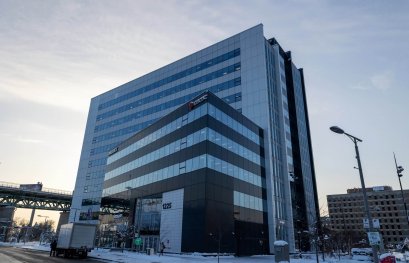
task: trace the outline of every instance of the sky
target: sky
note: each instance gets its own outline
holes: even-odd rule
[[[407,72],[409,68],[409,2],[401,0],[391,1],[372,0],[350,1],[290,0],[286,1],[264,0],[181,1],[175,0],[123,1],[91,0],[54,1],[48,0],[0,0],[0,181],[19,183],[43,183],[45,187],[73,191],[89,107],[91,98],[262,22],[266,38],[275,37],[283,48],[291,51],[295,64],[304,70],[316,175],[320,205],[326,207],[326,195],[346,193],[347,188],[360,187],[353,143],[346,137],[329,131],[329,127],[335,125],[364,140],[359,146],[366,186],[391,185],[396,191],[399,187],[393,156],[394,151],[399,164],[405,168],[402,184],[404,188],[409,188],[409,120]]]

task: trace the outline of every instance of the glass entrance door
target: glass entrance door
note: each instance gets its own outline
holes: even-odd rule
[[[147,250],[148,249],[153,248],[156,254],[158,252],[159,246],[159,238],[161,237],[154,235],[156,236],[141,236],[143,242],[142,247],[142,251],[146,252]]]

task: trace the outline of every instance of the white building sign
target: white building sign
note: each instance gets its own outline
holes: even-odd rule
[[[373,224],[373,228],[378,229],[380,228],[380,223],[379,219],[372,219]],[[369,221],[366,217],[364,220],[363,218],[363,227],[367,229],[369,229]]]
[[[165,252],[177,253],[181,253],[182,230],[183,210],[184,189],[179,189],[177,190],[163,193],[162,200],[161,224],[160,227],[160,242],[163,242],[165,246]]]
[[[368,233],[368,238],[370,245],[379,245],[381,240],[380,241],[380,237],[379,232],[368,232],[367,235]]]

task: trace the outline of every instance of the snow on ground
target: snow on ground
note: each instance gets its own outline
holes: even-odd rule
[[[167,255],[161,256],[155,255],[151,256],[144,254],[140,254],[132,252],[109,252],[98,250],[96,250],[91,253],[91,256],[95,256],[99,258],[113,260],[117,262],[129,263],[133,262],[148,263],[206,263],[217,262],[217,256],[202,256],[201,254],[181,255]],[[257,256],[245,257],[223,256],[220,256],[220,263],[245,263],[249,262],[253,263],[274,263],[275,261],[274,256],[270,255],[261,255]],[[292,259],[289,261],[296,263],[315,263],[315,257],[311,257],[310,259]],[[332,259],[325,262],[334,262],[357,263],[357,261],[352,261],[348,260],[344,261],[340,261]],[[320,256],[320,260],[322,259]]]
[[[40,245],[39,242],[29,242],[25,243],[21,242],[20,243],[10,242],[0,242],[0,247],[3,246],[19,247],[24,248],[36,250],[48,251],[48,253],[50,249],[50,245],[49,243],[43,244]]]
[[[216,256],[203,256],[202,254],[196,253],[185,255],[172,255],[166,254],[162,256],[156,255],[148,255],[140,253],[125,251],[124,252],[118,251],[111,251],[108,249],[103,249],[99,248],[92,251],[88,256],[95,258],[103,259],[109,262],[126,263],[132,263],[136,262],[141,263],[214,263],[218,262]],[[224,256],[220,256],[220,263],[275,263],[274,255],[260,255],[258,256],[244,257]],[[22,243],[0,243],[0,246],[10,246],[36,250],[49,251],[49,244],[43,244],[41,246],[38,242]],[[368,261],[358,261],[350,259],[350,257],[346,256],[338,260],[338,258],[330,258],[327,256],[323,262],[320,254],[319,259],[320,262],[337,263],[368,263]],[[315,263],[316,259],[314,254],[303,254],[303,259],[295,258],[291,258],[290,261],[296,263]]]

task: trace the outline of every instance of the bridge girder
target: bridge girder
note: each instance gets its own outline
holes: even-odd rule
[[[38,209],[43,210],[66,211],[70,210],[72,199],[72,195],[63,194],[51,192],[25,190],[13,187],[5,186],[0,186],[0,206],[9,205],[18,208]],[[109,214],[121,212],[129,212],[129,200],[119,198],[103,197],[101,200],[101,212]]]
[[[52,197],[28,196],[20,196],[17,194],[4,193],[0,193],[0,205],[10,205],[19,208],[39,209],[43,210],[66,211],[70,210],[71,202],[71,198],[64,198],[56,199]]]

